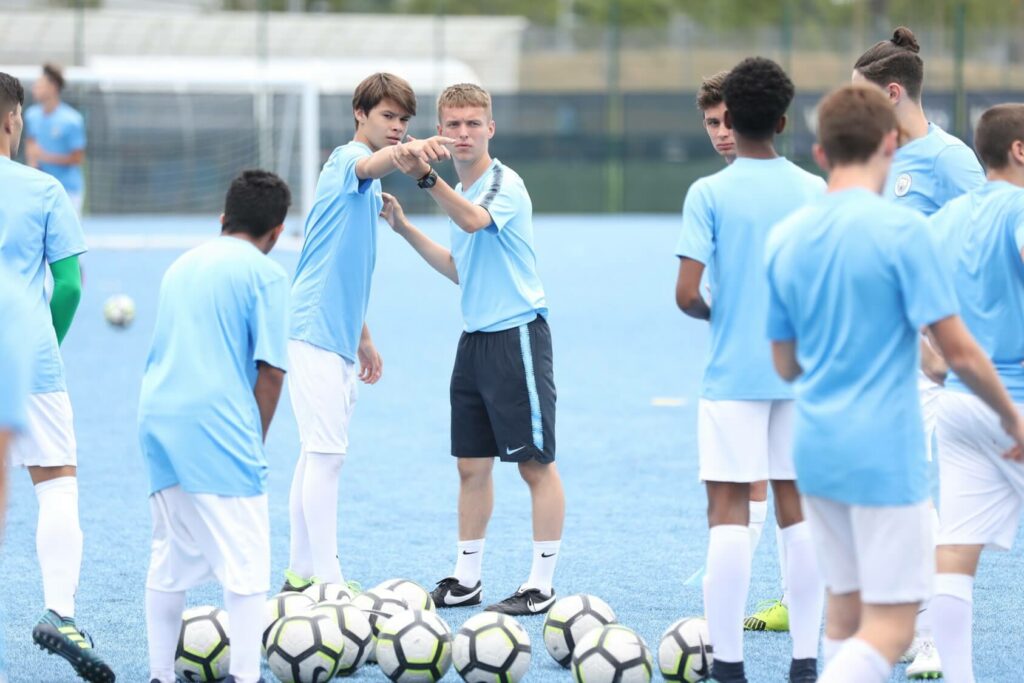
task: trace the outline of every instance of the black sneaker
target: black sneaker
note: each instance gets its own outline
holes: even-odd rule
[[[114,672],[95,652],[92,639],[84,632],[78,629],[73,619],[63,618],[51,609],[47,611],[32,630],[33,641],[42,649],[63,658],[69,662],[80,678],[91,683],[113,683],[116,679]]]
[[[792,659],[791,664],[789,678],[790,683],[815,683],[818,679],[817,662],[817,658],[807,658],[805,659]]]
[[[436,607],[443,608],[459,607],[477,605],[481,603],[482,585],[479,580],[473,587],[466,587],[460,584],[456,577],[447,577],[437,583],[436,587],[431,592],[431,596]]]
[[[555,592],[553,588],[550,595],[546,595],[538,589],[522,587],[511,596],[499,602],[486,607],[485,611],[497,612],[514,616],[526,616],[546,613],[555,602]]]

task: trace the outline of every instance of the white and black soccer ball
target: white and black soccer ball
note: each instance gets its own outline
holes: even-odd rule
[[[264,650],[266,650],[271,629],[277,621],[284,617],[307,611],[316,605],[311,597],[300,592],[285,591],[277,594],[267,600],[264,613],[264,627],[262,639]]]
[[[128,295],[121,294],[109,297],[105,302],[103,309],[104,317],[109,324],[115,327],[127,327],[132,323],[135,317],[135,303]]]
[[[577,683],[649,683],[652,677],[653,665],[651,652],[643,640],[634,631],[620,624],[611,624],[589,632],[580,639],[572,656],[572,672]]]
[[[661,638],[658,650],[658,663],[661,672],[666,681],[685,683],[694,683],[705,680],[710,676],[713,650],[710,641],[706,619],[698,617],[682,618],[669,626]]]
[[[617,622],[613,611],[605,601],[593,595],[578,594],[559,599],[548,612],[544,624],[543,635],[546,648],[552,657],[561,665],[568,668],[576,645],[585,634],[602,626]]]
[[[359,594],[352,600],[352,604],[361,609],[366,615],[370,623],[375,643],[377,639],[380,628],[386,620],[399,613],[409,609],[407,602],[396,593],[387,589],[377,588]],[[375,646],[369,657],[369,661],[376,661]]]
[[[336,676],[350,676],[367,661],[374,647],[374,638],[368,618],[359,608],[347,601],[327,601],[314,606],[312,613],[325,614],[337,624],[344,641],[344,647],[336,672]]]
[[[212,606],[201,606],[188,609],[183,613],[182,626],[176,651],[175,666],[176,676],[189,683],[222,681],[229,675],[230,653],[228,614],[223,610]]]
[[[354,597],[355,593],[346,585],[335,583],[313,583],[301,592],[312,599],[316,603],[342,600],[349,601]]]
[[[282,683],[325,683],[334,677],[345,645],[344,639],[336,623],[327,614],[318,614],[308,611],[302,613],[284,617],[276,622],[271,630],[266,651],[268,664],[273,672]]]
[[[382,672],[394,683],[433,683],[441,679],[452,664],[451,647],[451,631],[447,624],[434,611],[416,610],[405,610],[385,621],[380,628],[376,648],[376,658]]]
[[[453,663],[460,676],[468,683],[518,683],[525,675],[529,668],[532,655],[529,635],[515,619],[504,614],[484,611],[467,620],[454,636],[452,648]]]
[[[417,583],[408,579],[390,579],[379,584],[375,589],[381,588],[392,591],[405,599],[410,609],[419,609],[429,611],[435,610],[435,606],[432,598],[430,592]]]

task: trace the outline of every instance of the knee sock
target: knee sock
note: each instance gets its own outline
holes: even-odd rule
[[[530,588],[536,588],[546,595],[551,595],[554,574],[557,563],[560,546],[560,540],[551,541],[533,541],[533,556],[530,575],[525,585]]]
[[[314,576],[323,582],[344,583],[338,557],[337,529],[338,519],[338,485],[340,473],[344,460],[344,454],[311,453],[306,453],[306,459],[302,495],[305,520],[309,535]]]
[[[73,618],[75,611],[75,596],[78,586],[82,557],[83,537],[79,522],[77,477],[70,476],[57,478],[37,484],[35,488],[39,508],[36,538],[36,546],[43,584],[45,607],[54,611],[63,617]]]
[[[759,544],[767,516],[767,501],[749,501],[749,522],[751,555],[753,556]]]
[[[229,618],[230,648],[230,673],[238,683],[259,683],[261,670],[261,647],[266,594],[241,595],[225,590],[224,596]]]
[[[743,621],[751,574],[749,529],[745,526],[733,525],[721,525],[710,528],[707,561],[707,570],[704,580],[704,594],[710,639],[714,646],[714,662],[734,663],[743,661]]]
[[[931,609],[934,625],[934,637],[941,661],[944,679],[950,683],[974,683],[972,630],[973,584],[974,579],[970,575],[941,573],[936,575],[934,596]]]
[[[786,549],[785,553],[787,564],[783,572],[787,585],[792,587],[789,592],[789,623],[793,644],[793,659],[818,658],[818,641],[824,605],[824,586],[819,572],[815,549],[808,522],[801,522],[782,529],[781,534]]]
[[[827,636],[822,637],[822,652],[825,666],[828,665],[845,642],[845,639],[834,639]]]
[[[149,679],[155,679],[161,683],[172,683],[176,681],[174,667],[176,651],[180,633],[185,600],[185,591],[165,592],[146,588],[146,619],[150,674]]]
[[[782,530],[776,523],[775,529],[777,554],[779,562],[780,588],[782,594],[781,601],[783,604],[788,606],[788,590],[785,567],[787,566],[786,545],[783,539]]]
[[[307,579],[313,576],[313,563],[308,530],[303,509],[303,487],[306,459],[306,455],[303,450],[298,459],[295,468],[289,494],[290,545],[288,568],[296,574]]]
[[[473,540],[459,541],[458,546],[456,563],[453,575],[463,587],[473,587],[481,578],[482,562],[485,538]]]
[[[819,679],[819,683],[884,683],[889,680],[891,665],[881,654],[865,641],[854,637],[846,640],[825,669]]]

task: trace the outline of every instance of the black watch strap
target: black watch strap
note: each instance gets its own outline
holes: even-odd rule
[[[435,186],[438,178],[436,171],[431,168],[425,175],[418,179],[417,184],[418,187],[424,189],[429,189]]]

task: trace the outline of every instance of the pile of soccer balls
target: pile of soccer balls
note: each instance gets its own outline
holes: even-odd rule
[[[410,580],[393,579],[355,596],[346,586],[318,583],[301,592],[283,592],[267,600],[263,644],[268,666],[282,683],[323,683],[337,676],[348,676],[369,661],[376,661],[385,676],[396,683],[433,683],[441,679],[452,665],[467,683],[517,683],[525,677],[532,659],[529,635],[513,617],[484,611],[468,619],[454,635],[447,624],[436,614],[429,592]],[[644,640],[629,628],[617,623],[614,612],[602,599],[589,595],[572,595],[554,603],[542,627],[545,646],[556,662],[570,669],[578,683],[649,683],[653,672],[653,657]],[[177,651],[176,672],[181,679],[191,681],[221,681],[228,675],[229,653],[227,614],[214,606],[192,608],[185,612]],[[705,679],[709,674],[711,649],[704,619],[693,618],[676,621],[663,635],[658,652],[659,667],[666,680],[691,683]]]

